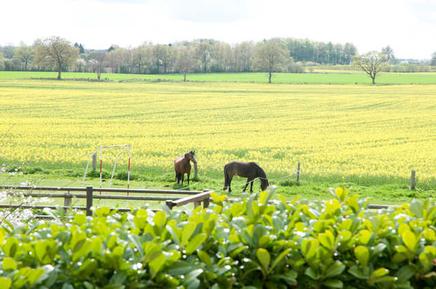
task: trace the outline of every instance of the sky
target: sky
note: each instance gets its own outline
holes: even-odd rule
[[[36,39],[57,35],[74,42],[82,43],[86,48],[102,49],[114,44],[124,47],[134,47],[144,42],[165,43],[203,38],[211,38],[228,42],[232,44],[250,40],[256,41],[276,37],[306,38],[318,41],[331,41],[335,43],[350,42],[357,46],[359,54],[391,45],[397,58],[429,59],[436,50],[436,0],[0,0],[0,45],[17,45],[21,42],[32,44]]]

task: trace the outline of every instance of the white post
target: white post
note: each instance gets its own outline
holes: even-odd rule
[[[102,186],[102,176],[103,160],[103,149],[101,144],[99,150],[100,166],[100,189]]]
[[[129,143],[128,148],[128,166],[127,179],[128,183],[127,184],[127,188],[130,188],[130,183],[131,167],[131,159],[132,147]]]
[[[300,172],[301,174],[300,166],[300,162],[299,160],[297,164],[296,179],[296,183],[299,184],[300,184]]]

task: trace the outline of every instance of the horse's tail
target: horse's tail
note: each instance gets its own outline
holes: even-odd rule
[[[230,177],[227,171],[228,171],[228,166],[226,166],[228,165],[224,166],[224,185],[223,190],[226,190],[228,188]]]

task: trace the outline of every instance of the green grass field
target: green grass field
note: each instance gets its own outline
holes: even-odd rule
[[[281,84],[265,84],[266,75],[262,73],[230,74],[196,74],[188,76],[189,82],[183,84],[181,75],[134,75],[110,74],[102,76],[112,81],[99,82],[85,81],[96,78],[94,74],[64,73],[65,81],[54,81],[55,73],[19,72],[0,72],[0,164],[3,168],[0,174],[0,184],[16,184],[27,182],[36,185],[99,185],[97,178],[81,179],[90,155],[98,145],[121,144],[133,144],[133,187],[175,188],[172,162],[175,157],[191,149],[197,150],[200,170],[200,180],[191,184],[190,189],[212,189],[220,191],[223,184],[222,168],[225,163],[235,159],[259,162],[265,169],[272,183],[279,186],[279,192],[290,196],[298,194],[308,198],[328,198],[328,188],[344,184],[379,202],[403,201],[415,197],[426,198],[434,196],[436,189],[436,134],[436,73],[381,74],[379,82],[387,85],[370,86],[366,76],[360,73],[296,74],[276,74],[274,80]],[[418,176],[418,191],[409,191],[407,179],[411,169],[416,169]],[[126,161],[123,157],[118,166],[119,179],[114,180],[113,186],[125,186],[124,176]],[[294,182],[296,161],[302,162],[302,183],[298,187]],[[244,179],[235,179],[233,186],[235,191],[243,187]],[[110,172],[111,156],[106,156],[104,170]]]
[[[370,80],[363,72],[347,71],[338,71],[340,72],[318,73],[303,73],[299,74],[287,73],[273,73],[273,83],[291,84],[370,84]],[[266,73],[209,73],[205,74],[199,73],[188,74],[187,80],[197,82],[235,82],[262,83],[267,82],[267,77]],[[377,84],[436,84],[436,72],[428,73],[383,73],[383,71],[377,79]],[[141,75],[132,74],[102,74],[101,79],[111,81],[128,81],[132,82],[147,81],[183,81],[183,75],[179,74]],[[0,79],[15,79],[48,78],[54,79],[57,73],[51,72],[0,72]],[[64,79],[86,79],[95,80],[97,75],[93,73],[62,73]]]

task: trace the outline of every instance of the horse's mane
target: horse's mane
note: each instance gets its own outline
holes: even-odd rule
[[[266,174],[264,170],[255,162],[252,162],[252,163],[257,169],[261,178],[266,178]]]

